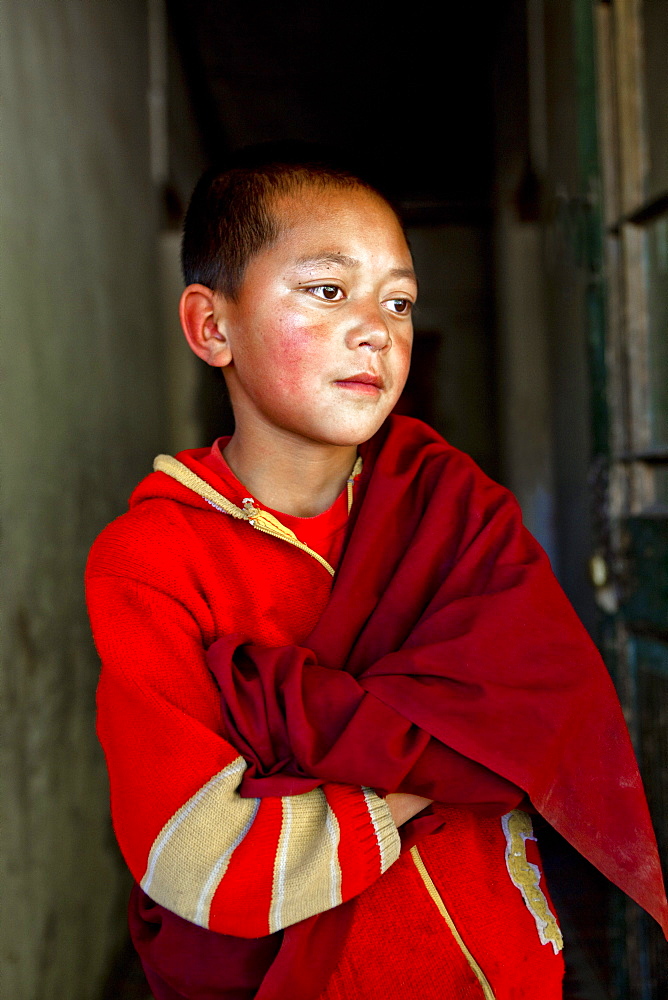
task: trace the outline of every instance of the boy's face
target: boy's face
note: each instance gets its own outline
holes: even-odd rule
[[[252,431],[258,421],[279,440],[290,436],[331,445],[352,446],[371,438],[390,412],[402,391],[408,372],[412,340],[411,309],[418,293],[410,253],[395,215],[381,199],[362,189],[310,188],[277,200],[272,207],[282,228],[278,241],[250,259],[237,302],[218,299],[225,315],[232,360],[225,370],[238,429]]]

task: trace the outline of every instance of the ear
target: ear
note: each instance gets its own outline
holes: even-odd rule
[[[181,296],[179,307],[179,316],[184,333],[190,347],[196,355],[212,366],[222,368],[230,364],[232,357],[227,330],[227,303],[223,296],[204,285],[192,284],[186,287]]]

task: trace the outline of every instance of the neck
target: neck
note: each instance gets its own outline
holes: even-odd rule
[[[255,433],[250,441],[238,426],[223,453],[232,471],[258,502],[276,511],[299,517],[313,517],[328,509],[342,491],[355,463],[357,451],[356,446],[337,446],[295,438],[288,434],[279,442],[272,436],[271,443]]]

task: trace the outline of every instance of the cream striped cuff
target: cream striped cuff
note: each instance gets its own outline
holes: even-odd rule
[[[381,874],[385,872],[399,857],[401,846],[400,836],[389,809],[384,799],[379,796],[370,788],[364,786],[363,790],[367,807],[376,835],[380,853]]]

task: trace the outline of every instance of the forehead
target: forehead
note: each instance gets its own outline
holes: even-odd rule
[[[374,192],[362,187],[314,186],[308,185],[284,195],[274,196],[269,207],[280,231],[279,241],[320,243],[323,239],[334,243],[353,242],[370,250],[379,249],[410,259],[410,253],[403,230],[395,213],[386,201]]]

